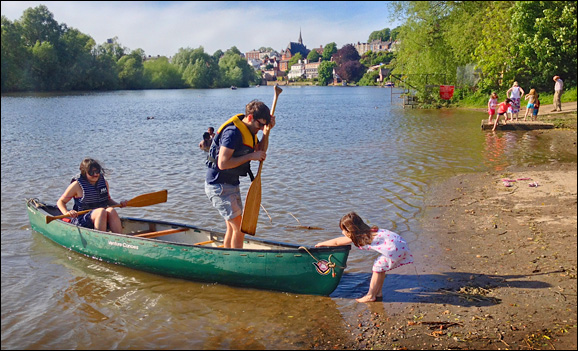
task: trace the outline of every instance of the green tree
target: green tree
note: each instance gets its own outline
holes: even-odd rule
[[[13,23],[4,16],[0,17],[2,22],[1,43],[1,82],[2,92],[6,91],[27,90],[32,89],[28,78],[27,63],[31,60],[29,51],[25,49],[21,28],[18,23]]]
[[[501,87],[505,81],[508,85],[514,75],[508,72],[511,66],[512,58],[510,51],[512,40],[509,35],[504,35],[504,33],[510,33],[511,13],[512,3],[496,1],[490,3],[486,10],[482,12],[485,14],[479,23],[480,25],[479,35],[480,39],[477,46],[473,52],[473,60],[482,71],[482,75],[478,85],[482,90],[489,90]]]
[[[367,71],[359,81],[358,84],[362,86],[371,86],[378,85],[377,79],[378,81],[379,77],[379,70],[374,70],[372,71]]]
[[[331,82],[333,78],[333,69],[337,66],[335,62],[331,61],[322,61],[319,66],[318,69],[318,84],[324,86]]]
[[[301,54],[302,53],[297,53],[289,59],[287,68],[287,72],[289,72],[291,68],[291,66],[299,62],[299,60],[302,60],[303,58]]]
[[[63,78],[62,90],[89,90],[93,89],[90,83],[89,75],[91,71],[93,60],[92,51],[96,44],[93,38],[82,33],[76,29],[70,28],[61,37],[62,46],[65,50],[59,53],[60,65]]]
[[[511,19],[513,36],[516,44],[511,48],[516,59],[513,64],[517,79],[523,81],[526,85],[542,89],[551,89],[552,81],[552,76],[557,75],[564,77],[566,84],[576,85],[577,62],[576,55],[578,51],[577,40],[576,1],[516,1],[513,6]]]
[[[93,58],[89,73],[90,85],[94,90],[112,90],[120,88],[120,80],[117,72],[117,68],[116,64],[117,60],[115,51],[111,49],[110,43],[103,43],[105,44],[98,45],[94,48],[92,54]]]
[[[136,49],[128,55],[123,56],[117,63],[119,79],[123,89],[142,89],[144,86],[144,72],[143,61],[144,51],[141,49]]]
[[[64,31],[65,26],[61,26],[54,18],[53,14],[48,9],[45,5],[40,5],[34,8],[29,8],[24,11],[23,15],[19,21],[22,27],[22,33],[25,45],[29,47],[33,46],[38,42],[42,43],[47,42],[54,44],[58,43],[61,35]]]
[[[118,40],[118,37],[115,37],[108,40],[104,43],[100,45],[101,52],[108,55],[116,62],[122,57],[128,53],[129,49],[122,46]]]
[[[31,64],[30,68],[32,76],[34,80],[34,86],[35,90],[44,91],[57,90],[56,82],[52,79],[55,75],[58,65],[58,59],[56,50],[50,42],[43,42],[37,41],[35,45],[31,49],[32,59],[30,63]]]
[[[146,88],[153,89],[174,89],[183,88],[185,85],[181,75],[177,67],[169,63],[168,58],[163,56],[156,59],[148,60],[143,63],[144,71],[144,76],[146,84]]]
[[[181,74],[186,85],[193,88],[211,88],[220,86],[219,84],[220,78],[219,65],[218,67],[216,56],[221,57],[220,50],[211,56],[204,52],[204,49],[201,45],[199,48],[195,49],[186,48],[188,49],[181,48],[178,53],[173,56],[173,63],[178,69]]]
[[[242,87],[248,87],[251,82],[254,82],[255,78],[255,71],[241,55],[241,53],[234,45],[231,49],[227,50],[218,63],[222,78],[221,86],[228,86],[232,85]]]
[[[335,42],[328,43],[330,44],[325,45],[322,56],[322,60],[325,61],[330,61],[332,56],[337,52],[337,46]]]
[[[391,52],[378,52],[368,51],[361,56],[360,62],[364,65],[369,68],[369,67],[381,64],[389,64],[393,60],[394,54]]]
[[[390,39],[390,30],[389,28],[385,28],[379,31],[375,31],[371,33],[368,39],[368,42],[370,42],[374,40],[389,41]]]
[[[320,57],[321,57],[317,50],[311,50],[307,56],[308,63],[309,62],[318,62]]]

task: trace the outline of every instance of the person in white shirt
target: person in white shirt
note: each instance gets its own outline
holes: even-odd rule
[[[554,106],[554,108],[551,112],[561,111],[561,97],[563,90],[563,83],[562,79],[558,76],[557,75],[553,77],[553,81],[555,81],[555,85],[554,90],[555,90],[553,102]]]

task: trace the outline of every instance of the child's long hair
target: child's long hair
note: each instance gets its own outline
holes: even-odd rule
[[[348,232],[348,236],[357,247],[364,246],[370,244],[373,240],[372,231],[379,229],[375,226],[371,227],[364,222],[359,215],[354,212],[350,212],[342,217],[339,224],[340,228]]]
[[[532,95],[536,96],[537,94],[536,95],[536,91],[533,87],[528,94],[528,95]]]

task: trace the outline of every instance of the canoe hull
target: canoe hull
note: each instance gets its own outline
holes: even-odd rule
[[[158,238],[143,238],[130,235],[98,231],[80,227],[58,220],[46,224],[46,216],[51,214],[29,200],[27,206],[31,228],[58,244],[73,251],[98,260],[162,275],[198,281],[303,294],[328,295],[335,290],[345,269],[350,247],[346,246],[330,248],[301,247],[294,245],[254,239],[258,244],[269,245],[266,249],[227,249],[219,247],[208,247],[184,242],[170,241],[166,237]],[[128,218],[123,218],[123,223],[128,222],[146,225],[166,225],[186,229],[196,235],[206,234],[208,238],[222,237],[222,234],[188,225]]]

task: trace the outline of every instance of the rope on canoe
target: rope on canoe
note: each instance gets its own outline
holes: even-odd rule
[[[333,255],[334,254],[330,254],[328,258],[328,266],[332,271],[332,277],[335,277],[335,267],[338,267],[344,269],[347,267],[337,266],[337,264],[332,262],[331,263],[331,259]],[[316,257],[312,255],[306,247],[302,246],[300,246],[299,249],[303,249],[314,259],[318,262],[321,261],[316,258]]]
[[[46,207],[46,205],[44,203],[40,202],[40,200],[36,198],[32,198],[27,200],[27,205],[31,203],[32,203],[33,206],[37,208]]]

